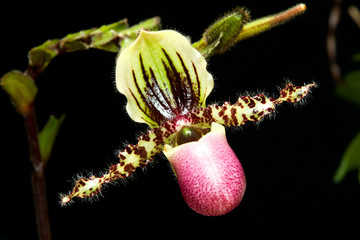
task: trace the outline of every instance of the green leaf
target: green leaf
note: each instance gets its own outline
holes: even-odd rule
[[[122,35],[130,36],[132,38],[136,39],[136,38],[140,31],[142,29],[150,31],[155,31],[159,30],[160,25],[160,21],[161,21],[160,17],[155,17],[148,19],[141,22],[126,29],[122,31],[121,32]]]
[[[116,40],[120,31],[125,30],[128,26],[127,20],[125,19],[117,22],[102,26],[98,28],[93,28],[75,33],[69,34],[65,37],[61,39],[62,43],[61,47],[63,52],[70,52],[89,49],[90,48],[96,48],[108,51],[117,52],[119,48],[117,41],[113,42],[112,41]]]
[[[106,44],[113,40],[117,35],[117,33],[113,31],[106,31],[102,32],[98,31],[100,32],[98,33],[93,36],[92,43],[92,47],[98,47]]]
[[[61,125],[65,119],[65,115],[63,114],[59,119],[51,115],[48,121],[41,131],[38,136],[39,140],[40,149],[42,160],[45,164],[48,160],[52,151],[55,140]]]
[[[333,178],[334,183],[338,183],[343,180],[347,173],[354,170],[358,169],[358,179],[360,184],[360,131],[350,143],[345,151],[340,164]]]
[[[360,70],[357,70],[350,72],[344,77],[344,81],[343,83],[336,86],[335,93],[336,94],[341,97],[351,102],[360,106]]]
[[[51,60],[59,54],[77,51],[86,50],[90,48],[94,48],[112,52],[118,52],[122,46],[126,46],[131,43],[136,39],[138,33],[142,28],[152,30],[158,29],[160,22],[160,18],[155,17],[128,28],[128,24],[126,19],[96,28],[87,29],[75,33],[71,33],[60,39],[55,39],[49,40],[40,45],[30,50],[28,54],[29,58],[29,65],[27,71],[34,79],[47,67]]]
[[[42,72],[47,66],[50,62],[58,53],[57,49],[55,47],[61,41],[57,39],[53,39],[47,41],[41,45],[33,48],[29,51],[28,55],[29,59],[29,64],[33,69],[33,71],[40,72]]]
[[[15,107],[20,114],[26,115],[29,111],[37,93],[37,87],[32,79],[27,76],[19,71],[14,70],[6,74],[1,78],[1,82],[0,84],[4,90],[8,93]]]
[[[106,32],[110,31],[119,32],[127,28],[128,26],[128,24],[127,19],[124,19],[117,22],[106,25],[101,26],[99,29],[101,32]]]

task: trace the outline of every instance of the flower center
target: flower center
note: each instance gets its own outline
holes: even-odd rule
[[[177,146],[190,142],[197,141],[203,136],[211,130],[207,128],[205,128],[203,129],[190,126],[184,126],[177,134],[175,140],[176,147]]]

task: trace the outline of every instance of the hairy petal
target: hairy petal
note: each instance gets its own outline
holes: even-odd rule
[[[206,62],[203,56],[195,49],[191,45],[187,38],[179,33],[169,30],[154,32],[150,32],[142,30],[134,43],[121,52],[117,60],[116,71],[116,85],[119,91],[125,95],[128,101],[126,108],[129,115],[134,121],[146,123],[152,127],[157,127],[166,121],[171,120],[180,114],[185,114],[197,108],[205,106],[205,102],[213,87],[213,79],[206,69]]]
[[[240,126],[244,124],[248,121],[252,121],[256,122],[261,120],[264,117],[272,113],[277,105],[283,102],[288,102],[293,103],[301,101],[309,92],[311,87],[317,86],[314,83],[302,86],[295,86],[290,83],[280,91],[280,97],[276,99],[272,98],[269,98],[262,94],[257,95],[252,97],[248,96],[241,96],[236,103],[231,105],[228,101],[220,106],[215,104],[192,112],[187,117],[192,120],[193,124],[205,125],[205,124],[209,125],[213,122],[216,122],[225,126]]]
[[[87,178],[81,178],[77,180],[73,189],[70,194],[64,195],[61,199],[61,204],[64,205],[72,201],[73,197],[85,198],[92,197],[96,195],[100,192],[102,185],[121,178],[125,178],[131,175],[137,168],[146,166],[152,160],[155,155],[162,152],[164,148],[164,144],[168,144],[174,139],[174,134],[181,129],[183,124],[187,123],[184,121],[177,121],[178,125],[173,121],[162,126],[151,130],[146,134],[139,137],[137,145],[128,145],[118,156],[120,161],[117,165],[112,165],[107,173],[99,177],[93,176]]]
[[[138,145],[128,145],[125,150],[119,153],[119,163],[110,167],[109,172],[100,177],[92,176],[89,179],[81,178],[75,183],[75,186],[71,193],[62,197],[61,202],[64,205],[72,201],[74,197],[86,198],[94,196],[100,192],[102,185],[120,178],[125,178],[132,174],[138,167],[144,167],[152,160],[154,156],[163,151],[165,145],[173,145],[177,133],[185,126],[195,126],[201,129],[210,128],[212,123],[215,122],[225,126],[240,126],[249,121],[259,121],[265,116],[273,112],[277,104],[284,102],[288,102],[293,103],[301,101],[309,92],[311,87],[315,87],[314,83],[302,86],[302,87],[295,86],[289,83],[285,88],[280,91],[280,97],[276,99],[268,98],[261,94],[259,94],[253,97],[247,96],[240,97],[235,104],[224,103],[222,106],[215,105],[211,105],[205,108],[200,108],[184,115],[180,115],[173,119],[165,122],[158,127],[152,129],[146,134],[139,137]]]

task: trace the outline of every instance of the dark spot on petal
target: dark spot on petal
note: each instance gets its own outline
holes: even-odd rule
[[[125,149],[125,151],[129,154],[133,153],[132,152],[132,146],[131,145],[127,145]]]
[[[238,119],[236,117],[237,109],[236,108],[232,108],[231,111],[231,118],[235,126],[238,126]]]
[[[124,171],[130,174],[134,172],[135,171],[135,167],[130,163],[126,164],[124,167]]]
[[[249,99],[250,103],[248,105],[249,108],[254,108],[256,104],[255,105],[255,101],[251,98]]]
[[[135,154],[140,156],[140,158],[145,159],[143,158],[147,158],[147,152],[144,146],[139,146],[141,147],[136,147],[134,148],[134,152]]]

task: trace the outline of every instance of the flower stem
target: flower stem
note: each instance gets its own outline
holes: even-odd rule
[[[240,33],[237,38],[237,42],[257,35],[261,33],[269,30],[274,27],[281,25],[299,15],[304,13],[306,9],[306,5],[301,3],[289,9],[279,13],[254,20],[244,24],[242,31]]]
[[[335,83],[335,84],[339,85],[343,82],[341,70],[339,65],[337,61],[337,48],[336,31],[342,15],[341,8],[342,0],[335,0],[332,8],[330,12],[328,24],[329,28],[328,29],[328,33],[326,41],[327,52],[329,61],[330,68],[330,72]]]
[[[51,240],[51,235],[47,203],[45,183],[45,165],[42,160],[41,157],[39,142],[38,137],[38,129],[36,120],[36,116],[33,104],[28,114],[23,115],[29,144],[30,160],[32,164],[33,168],[31,179],[32,186],[33,190],[33,196],[35,208],[38,230],[39,240]]]

